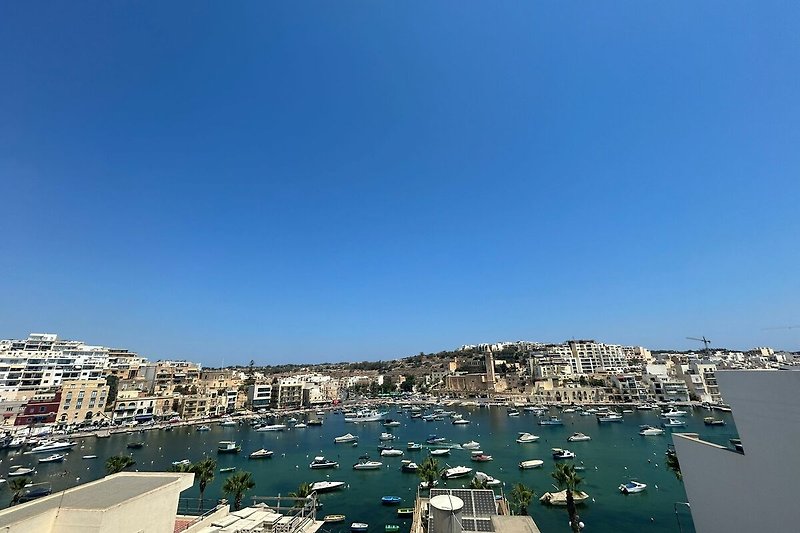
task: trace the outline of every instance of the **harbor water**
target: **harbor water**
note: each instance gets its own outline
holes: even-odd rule
[[[462,465],[488,474],[504,482],[494,490],[509,492],[518,481],[534,489],[537,495],[528,509],[542,532],[569,531],[566,508],[541,505],[537,496],[555,490],[551,476],[555,461],[551,457],[551,447],[566,448],[576,453],[575,464],[583,467],[581,489],[591,496],[578,510],[587,532],[694,532],[686,500],[683,485],[665,465],[665,451],[672,440],[670,428],[663,436],[644,437],[638,434],[640,424],[661,425],[660,410],[627,412],[622,423],[599,423],[595,417],[551,409],[549,414],[561,417],[563,426],[539,426],[539,417],[521,410],[518,417],[509,417],[505,408],[452,408],[472,423],[454,426],[449,418],[430,422],[398,412],[396,406],[386,408],[387,416],[402,423],[399,427],[385,428],[380,422],[346,423],[341,413],[326,412],[323,425],[276,432],[257,432],[245,424],[225,428],[213,423],[210,431],[198,432],[195,426],[176,427],[172,431],[156,430],[114,435],[107,439],[83,438],[62,463],[36,464],[40,456],[7,449],[0,452],[0,471],[5,478],[13,465],[37,466],[33,482],[51,482],[54,492],[103,477],[105,459],[113,455],[131,455],[136,462],[133,471],[169,471],[172,462],[186,459],[195,462],[209,455],[218,460],[218,470],[204,497],[211,503],[223,497],[221,487],[228,473],[219,473],[220,468],[231,467],[252,472],[257,486],[244,497],[246,505],[252,496],[287,495],[303,482],[344,481],[347,485],[343,490],[321,494],[318,515],[345,514],[345,523],[325,525],[326,531],[345,532],[351,522],[367,522],[371,532],[383,532],[386,524],[398,524],[406,532],[411,525],[411,518],[399,519],[396,514],[397,507],[413,507],[419,480],[416,474],[400,472],[402,458],[420,463],[428,454],[428,450],[406,451],[407,441],[424,442],[431,433],[446,438],[449,443],[480,442],[480,449],[494,458],[489,462],[471,462],[469,450],[453,449],[450,456],[437,458],[441,467]],[[704,409],[688,409],[687,426],[673,431],[699,433],[702,438],[725,445],[737,435],[730,413],[713,412],[713,416],[725,420],[725,426],[705,426],[702,419],[712,413]],[[392,444],[405,453],[402,457],[380,457],[378,436],[385,431],[398,436]],[[380,470],[355,471],[351,467],[365,454],[384,463]],[[648,484],[644,493],[621,495],[617,486],[632,479]],[[336,469],[311,470],[308,463],[317,455],[340,462]],[[223,440],[234,440],[243,447],[240,454],[217,454],[217,444]],[[358,446],[334,443],[334,437],[350,432],[360,437]],[[520,444],[514,442],[519,432],[529,432],[541,437],[536,443]],[[271,459],[248,460],[249,453],[262,448],[275,451]],[[519,461],[540,458],[545,465],[532,470],[519,470]],[[440,487],[460,488],[469,484],[470,477],[440,482]],[[401,496],[400,506],[381,505],[381,496]],[[567,442],[573,432],[583,432],[593,439],[585,442]],[[200,496],[196,485],[181,496],[192,498]],[[141,449],[128,449],[127,442],[144,441]],[[6,506],[12,497],[7,489],[1,495]],[[96,455],[97,459],[82,459],[86,455]]]

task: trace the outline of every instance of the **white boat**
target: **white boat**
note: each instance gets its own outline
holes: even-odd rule
[[[342,481],[319,481],[313,483],[310,485],[311,491],[318,492],[324,492],[336,490],[343,488],[347,484]]]
[[[396,436],[390,433],[384,432],[382,432],[379,437],[380,442],[381,441],[388,441],[396,439]]]
[[[662,414],[661,417],[666,419],[670,418],[681,417],[686,416],[687,412],[682,410],[674,409],[674,408],[667,411],[668,412]]]
[[[284,424],[273,424],[269,425],[265,425],[260,427],[255,430],[261,432],[270,432],[283,431],[288,427]]]
[[[487,487],[498,486],[503,483],[498,479],[494,478],[487,474],[482,472],[476,471],[474,476],[477,480],[485,483]]]
[[[186,459],[178,461],[177,461],[170,463],[174,466],[189,466],[192,464],[190,460]]]
[[[686,426],[686,422],[683,420],[672,418],[666,420],[666,422],[662,423],[663,428],[664,427],[682,427]]]
[[[368,422],[372,422],[381,421],[387,413],[383,413],[376,410],[369,411],[363,410],[355,413],[351,416],[345,416],[345,422],[352,423]]]
[[[576,409],[574,408],[567,408],[562,410],[562,413],[575,413],[576,411]]]
[[[429,485],[427,481],[421,481],[418,486],[420,490],[429,490]],[[438,485],[438,480],[433,480],[433,487],[439,486]]]
[[[201,432],[203,432],[210,431],[211,428],[207,425],[202,425],[197,427],[196,431]]]
[[[520,461],[519,466],[521,469],[526,470],[533,468],[538,468],[545,463],[540,459],[530,459],[526,461]]]
[[[29,453],[44,453],[57,451],[70,449],[78,444],[77,442],[63,441],[45,441],[37,446],[31,449]]]
[[[577,456],[575,453],[565,449],[557,448],[552,448],[552,455],[553,459],[573,459]]]
[[[468,475],[474,470],[464,466],[457,466],[445,469],[444,469],[441,475],[443,479],[453,479],[463,477]]]
[[[645,490],[648,485],[632,480],[627,483],[619,485],[619,491],[624,494],[629,494],[641,492]]]
[[[295,429],[299,429],[306,428],[307,426],[307,424],[300,422],[302,423],[298,423],[293,426]]]
[[[224,427],[235,427],[237,424],[237,422],[231,419],[226,419],[219,423],[219,426]]]
[[[517,443],[529,443],[536,442],[540,437],[527,432],[521,432],[516,440]]]
[[[397,457],[402,456],[404,452],[401,450],[391,448],[393,449],[385,449],[381,450],[380,455],[386,457]]]
[[[520,415],[519,411],[515,409],[512,409],[507,411],[507,415],[510,417],[517,417]]]
[[[563,421],[557,417],[556,416],[552,416],[547,419],[542,419],[538,421],[539,426],[540,425],[563,425]]]
[[[452,420],[452,424],[455,425],[466,425],[470,424],[470,421],[466,419],[460,418]]]
[[[334,438],[334,442],[337,443],[348,443],[353,442],[358,440],[358,436],[356,436],[350,433],[347,433],[347,434],[340,436]]]
[[[650,404],[638,404],[636,408],[641,411],[646,410],[653,410],[654,407]]]
[[[339,466],[339,463],[335,461],[326,459],[324,456],[316,456],[309,465],[309,468],[314,469],[320,469],[335,468]]]
[[[650,426],[642,426],[639,432],[640,435],[645,436],[657,436],[665,434],[663,429]]]
[[[480,448],[480,443],[479,443],[475,441],[469,441],[469,442],[462,444],[462,448],[465,449],[471,450],[475,450]]]
[[[97,455],[84,455],[82,458],[86,460],[91,459],[96,459],[97,457]]]
[[[371,470],[380,469],[383,463],[378,461],[363,459],[357,463],[353,464],[353,469],[358,470]]]
[[[395,420],[389,419],[387,419],[383,424],[384,427],[398,427],[402,424],[400,422]]]
[[[218,445],[217,452],[220,453],[238,453],[241,451],[241,447],[234,441],[220,441]]]
[[[566,439],[570,442],[576,442],[587,441],[591,440],[591,437],[582,433],[578,432],[574,433],[569,437]]]
[[[418,464],[409,460],[402,460],[401,469],[404,472],[414,472],[418,471],[419,467]]]
[[[249,459],[256,459],[267,458],[271,457],[274,453],[273,451],[262,448],[262,449],[253,452],[249,454]]]
[[[430,451],[430,455],[435,456],[446,456],[450,454],[450,450],[447,448],[441,448],[439,449],[431,449]]]
[[[623,422],[623,415],[616,413],[609,413],[604,415],[597,417],[598,422],[602,423],[613,422]]]
[[[422,445],[418,443],[412,442],[408,442],[407,445],[407,450],[413,451],[420,450],[422,449]]]
[[[558,492],[546,492],[539,498],[540,502],[556,506],[566,506],[567,502],[566,493],[566,489]],[[573,501],[577,504],[582,503],[590,497],[587,493],[580,491],[573,491]]]
[[[60,454],[52,454],[48,456],[43,458],[38,459],[39,463],[43,463],[60,462],[64,460],[65,456],[66,455]]]
[[[30,474],[35,472],[35,469],[26,467],[19,467],[14,470],[10,471],[6,474],[10,477],[22,476]]]

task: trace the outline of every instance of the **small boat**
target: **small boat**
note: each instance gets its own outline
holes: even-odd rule
[[[527,432],[521,432],[516,440],[517,443],[529,443],[536,442],[540,437]]]
[[[331,515],[326,515],[323,519],[324,522],[329,523],[335,523],[344,522],[345,518],[346,518],[345,515],[339,514],[329,514]]]
[[[427,481],[421,481],[418,486],[419,490],[429,490],[429,485]],[[439,486],[438,485],[438,480],[433,480],[433,487]]]
[[[477,442],[473,440],[468,442],[461,445],[463,449],[472,450],[474,450],[480,448],[480,443]]]
[[[317,410],[315,413],[316,416],[325,416],[325,412],[322,410]]]
[[[453,479],[463,477],[469,475],[474,469],[463,466],[457,466],[449,468],[442,470],[441,477],[445,479]]]
[[[566,493],[566,489],[558,492],[546,492],[539,498],[540,502],[556,506],[566,506],[567,502]],[[573,501],[577,504],[582,503],[590,497],[587,493],[580,491],[573,491]]]
[[[316,419],[312,419],[307,422],[308,427],[309,426],[322,426],[323,424],[323,420]],[[331,516],[345,516],[343,515],[328,515]]]
[[[339,466],[339,462],[327,459],[323,456],[316,456],[309,465],[309,468],[314,469],[320,469],[335,468]]]
[[[219,423],[220,428],[221,427],[235,427],[237,424],[237,422],[231,419],[226,419]]]
[[[95,434],[96,438],[110,438],[111,434],[109,430],[100,430]]]
[[[219,470],[221,473],[232,472],[236,470],[236,467],[223,467],[225,468],[220,468],[220,470]]]
[[[66,456],[62,454],[52,454],[48,456],[43,458],[38,459],[39,463],[43,463],[62,462]]]
[[[725,422],[723,420],[719,419],[715,419],[712,417],[705,417],[704,420],[704,424],[708,426],[724,426]]]
[[[471,460],[473,461],[480,462],[484,462],[493,461],[493,456],[482,453],[479,453],[471,456]]]
[[[443,437],[439,437],[436,435],[429,435],[425,442],[428,444],[435,444],[445,442],[447,439]]]
[[[198,426],[196,429],[197,432],[204,432],[209,431],[211,430],[210,426],[206,425],[200,425],[202,426]]]
[[[17,467],[15,470],[9,471],[8,476],[11,477],[22,476],[30,474],[35,472],[35,469],[27,467]]]
[[[470,421],[466,419],[460,418],[458,419],[456,419],[452,420],[452,425],[466,425],[470,424]]]
[[[643,436],[656,436],[663,435],[664,431],[663,429],[650,426],[646,425],[641,427],[639,434]]]
[[[190,460],[186,459],[178,461],[177,461],[170,463],[174,466],[189,466],[192,464]]]
[[[518,465],[520,469],[530,469],[537,468],[542,466],[544,461],[537,459],[533,459],[531,460],[527,460],[521,461]]]
[[[422,445],[418,443],[412,442],[408,442],[407,445],[407,450],[412,451],[422,450]]]
[[[307,424],[301,422],[294,425],[295,430],[296,429],[300,429],[308,427],[307,426]]]
[[[415,418],[422,418],[422,414],[419,412],[415,412],[410,415],[410,418],[414,419]]]
[[[578,442],[587,441],[591,440],[591,437],[582,433],[578,432],[574,433],[569,437],[566,439],[570,442]]]
[[[414,510],[414,508],[401,508],[397,509],[397,516],[402,517],[408,517],[413,516]]]
[[[552,416],[547,419],[542,419],[538,421],[539,426],[540,425],[563,425],[563,421],[559,419],[559,418],[555,416]]]
[[[398,457],[403,455],[403,451],[398,449],[390,448],[388,449],[382,449],[380,453],[381,456],[388,457]]]
[[[284,431],[288,427],[284,424],[269,424],[257,428],[255,431],[262,432],[271,432]]]
[[[518,417],[520,414],[518,410],[515,409],[511,409],[507,411],[507,415],[510,417]]]
[[[686,422],[683,420],[672,418],[661,424],[664,427],[682,427],[686,426]]]
[[[439,449],[431,449],[430,451],[430,455],[435,456],[446,456],[450,455],[450,449],[446,448],[441,448]]]
[[[417,463],[408,460],[404,460],[401,466],[401,471],[406,472],[414,472],[418,471],[419,467]]]
[[[268,458],[272,457],[274,453],[273,451],[262,448],[262,449],[250,453],[248,457],[251,459],[257,459]]]
[[[396,505],[400,503],[402,499],[401,497],[397,496],[383,496],[381,499],[381,503],[384,505]]]
[[[686,416],[687,412],[685,411],[680,410],[672,408],[665,413],[662,414],[661,417],[666,419]]]
[[[395,533],[399,531],[400,530],[400,526],[395,524],[386,524],[384,529],[386,533]]]
[[[401,425],[402,424],[398,421],[391,419],[387,419],[383,424],[384,427],[397,427]]]
[[[381,441],[390,441],[396,439],[396,436],[390,433],[384,432],[380,434],[379,439]]]
[[[623,415],[616,413],[609,413],[604,415],[597,417],[598,422],[602,423],[617,422],[623,422]]]
[[[236,441],[220,441],[218,445],[217,451],[219,454],[230,453],[238,453],[241,451],[241,447],[237,445]]]
[[[640,411],[647,410],[653,410],[653,405],[644,403],[646,404],[640,404],[636,406],[636,409]]]
[[[144,447],[144,442],[131,442],[126,445],[127,448],[132,449],[140,449]]]
[[[377,461],[366,459],[362,459],[353,465],[353,470],[373,470],[380,469],[383,463],[379,461]]]
[[[485,483],[487,487],[498,486],[503,483],[498,479],[494,478],[487,474],[482,472],[476,471],[474,477],[479,481]]]
[[[369,529],[367,528],[369,527],[367,523],[355,522],[353,522],[350,527],[350,530],[354,532],[365,532]]]
[[[557,448],[552,448],[552,457],[557,460],[562,459],[573,459],[577,456],[575,453],[565,449]]]
[[[645,490],[648,485],[632,480],[627,483],[622,484],[618,487],[620,492],[624,494],[629,494],[641,492]]]
[[[287,421],[288,424],[296,424],[298,421],[298,419],[294,417],[290,417]]]
[[[346,483],[342,481],[319,481],[311,484],[310,487],[312,491],[319,492],[327,492],[340,489],[344,487]]]
[[[97,457],[97,455],[84,455],[82,458],[86,460],[91,459],[96,459]]]
[[[350,433],[347,433],[347,434],[340,436],[334,438],[334,442],[337,443],[348,443],[353,442],[358,440],[358,437]]]

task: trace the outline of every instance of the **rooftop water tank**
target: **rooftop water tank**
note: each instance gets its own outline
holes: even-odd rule
[[[462,533],[462,514],[464,503],[460,498],[446,494],[431,497],[429,504],[430,521],[431,533]]]

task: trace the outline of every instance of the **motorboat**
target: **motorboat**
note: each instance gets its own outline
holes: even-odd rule
[[[314,469],[320,469],[335,468],[339,466],[339,462],[327,459],[323,456],[316,456],[309,465],[309,468]]]
[[[494,458],[490,455],[485,454],[481,452],[482,453],[474,454],[470,457],[472,461],[481,462],[485,462],[492,461]]]
[[[576,432],[578,433],[574,433],[569,437],[566,439],[570,442],[578,442],[587,441],[591,440],[591,437],[580,432]]]
[[[520,414],[518,410],[516,409],[510,409],[507,411],[507,415],[510,417],[518,417]]]
[[[17,449],[22,447],[25,443],[25,438],[23,437],[13,437],[5,446],[6,448],[11,449]]]
[[[127,443],[126,447],[129,449],[139,449],[143,448],[145,443],[140,441],[136,441],[138,442],[133,442]]]
[[[643,404],[640,404],[636,406],[636,409],[640,411],[649,410],[653,410],[654,408],[654,406],[650,404],[645,404],[647,403]]]
[[[316,416],[321,416],[319,417],[325,416],[325,412],[322,410],[317,410],[315,413]]]
[[[715,419],[712,417],[705,417],[704,420],[704,424],[708,426],[724,426],[725,422],[723,420],[719,419]]]
[[[430,422],[435,421],[437,415],[433,414],[428,414],[426,415],[422,415],[421,417],[423,421]]]
[[[369,527],[367,523],[355,522],[353,522],[350,527],[351,532],[367,532]]]
[[[342,481],[319,481],[311,484],[310,487],[311,491],[316,492],[326,492],[340,489],[344,487],[346,483]]]
[[[307,427],[307,424],[306,424],[302,422],[295,424],[293,427],[296,429],[302,429]]]
[[[52,454],[48,456],[43,458],[38,459],[39,463],[45,463],[62,462],[66,456],[62,454]]]
[[[666,420],[666,422],[662,423],[663,428],[664,427],[683,427],[687,425],[686,421],[678,419],[672,418]]]
[[[428,490],[430,489],[429,484],[427,481],[421,481],[418,486],[419,490]],[[438,480],[433,480],[433,484],[432,482],[433,487],[439,486],[438,485]]]
[[[236,470],[236,467],[234,466],[230,466],[232,467],[226,467],[220,468],[219,472],[222,473],[232,472]]]
[[[220,428],[221,427],[235,427],[237,424],[237,422],[233,420],[228,418],[229,419],[225,419],[219,423]]]
[[[397,511],[397,516],[400,517],[409,517],[413,516],[414,512],[414,508],[399,508]]]
[[[323,424],[323,420],[319,419],[312,419],[307,422],[308,427],[309,426],[322,426]]]
[[[362,458],[361,460],[353,465],[353,470],[373,470],[380,469],[383,463],[379,461],[371,460],[366,458]]]
[[[15,470],[9,471],[7,475],[10,477],[14,477],[27,475],[35,472],[35,468],[23,467],[19,466]]]
[[[402,500],[402,498],[398,496],[383,496],[381,499],[381,503],[384,505],[395,505],[399,504]]]
[[[477,443],[479,442],[473,440],[463,444],[461,446],[463,449],[472,450],[480,448],[480,443]]]
[[[274,453],[273,451],[262,448],[262,449],[250,453],[248,457],[251,459],[259,459],[268,458],[272,457]]]
[[[420,450],[422,449],[422,445],[418,443],[412,442],[408,442],[407,445],[407,450],[412,451]]]
[[[446,456],[450,455],[450,449],[448,448],[440,448],[438,449],[431,449],[430,451],[430,455],[435,456]]]
[[[664,434],[664,429],[654,427],[647,425],[641,427],[639,434],[643,436],[658,436]]]
[[[380,455],[384,457],[398,457],[403,455],[403,451],[398,449],[391,448],[389,449],[385,449],[381,450]]]
[[[269,424],[260,427],[255,430],[259,432],[271,432],[284,431],[288,427],[284,424]]]
[[[233,454],[241,452],[241,447],[237,445],[236,441],[220,441],[218,445],[217,451],[219,454],[223,454],[228,453],[228,454],[235,453]]]
[[[212,429],[207,425],[201,425],[196,428],[196,431],[200,432],[204,432],[209,431]]]
[[[447,468],[443,470],[441,476],[445,479],[453,479],[468,476],[474,469],[463,466],[457,466],[455,467]]]
[[[286,420],[287,424],[296,424],[298,421],[298,419],[294,417],[290,417],[287,421]]]
[[[556,416],[552,416],[547,419],[542,419],[538,421],[538,424],[543,426],[546,425],[563,425],[563,421],[557,417]]]
[[[189,466],[192,464],[190,460],[186,459],[178,461],[175,461],[171,463],[174,466]]]
[[[546,492],[539,498],[540,502],[556,506],[567,506],[567,501],[566,490],[555,492]],[[586,493],[581,491],[573,491],[573,500],[575,504],[580,504],[587,500],[590,496]]]
[[[344,522],[346,516],[341,514],[330,514],[324,516],[323,521],[327,523],[335,523]]]
[[[557,448],[552,448],[552,457],[557,460],[562,459],[573,459],[577,456],[575,453],[565,449]]]
[[[673,408],[664,413],[662,413],[661,417],[666,419],[670,418],[681,417],[686,416],[687,412],[685,411]]]
[[[413,412],[410,416],[410,418],[414,419],[415,418],[422,418],[422,414],[419,412]]]
[[[428,444],[435,444],[445,442],[447,439],[443,437],[439,437],[436,435],[429,435],[425,442]]]
[[[393,440],[397,438],[396,436],[390,433],[384,432],[382,432],[379,437],[380,442],[381,441],[389,441]]]
[[[418,464],[409,460],[404,460],[401,467],[401,471],[406,472],[414,472],[418,471],[419,467]]]
[[[562,410],[562,413],[575,413],[576,411],[576,409],[574,408],[566,408]]]
[[[347,434],[340,436],[334,438],[334,442],[337,443],[348,443],[357,441],[359,437],[354,435],[350,433],[347,433]]]
[[[452,425],[466,425],[470,424],[470,421],[462,418],[452,419]]]
[[[621,493],[626,494],[631,494],[641,492],[645,490],[648,485],[632,480],[627,483],[621,484],[618,488]]]
[[[521,432],[516,440],[517,443],[529,443],[536,442],[540,437],[527,432]]]
[[[355,413],[350,416],[345,416],[345,422],[352,423],[369,422],[373,422],[382,421],[384,417],[387,413],[383,413],[376,410],[362,410]]]
[[[497,486],[503,484],[500,480],[493,477],[485,473],[478,471],[476,471],[474,476],[477,480],[486,484],[486,486]]]
[[[97,455],[85,455],[81,457],[86,460],[92,459],[96,459],[97,457]]]
[[[43,453],[52,452],[70,449],[77,445],[77,442],[67,441],[55,441],[49,440],[40,443],[40,444],[32,448],[29,453],[35,454],[38,453]]]
[[[623,415],[616,413],[608,413],[597,417],[598,422],[602,423],[617,422],[623,422]]]
[[[383,426],[386,427],[397,427],[401,426],[401,422],[392,419],[388,419],[383,422]]]
[[[533,459],[531,460],[527,460],[521,461],[518,465],[520,469],[530,469],[537,468],[542,466],[545,461],[537,459]]]

